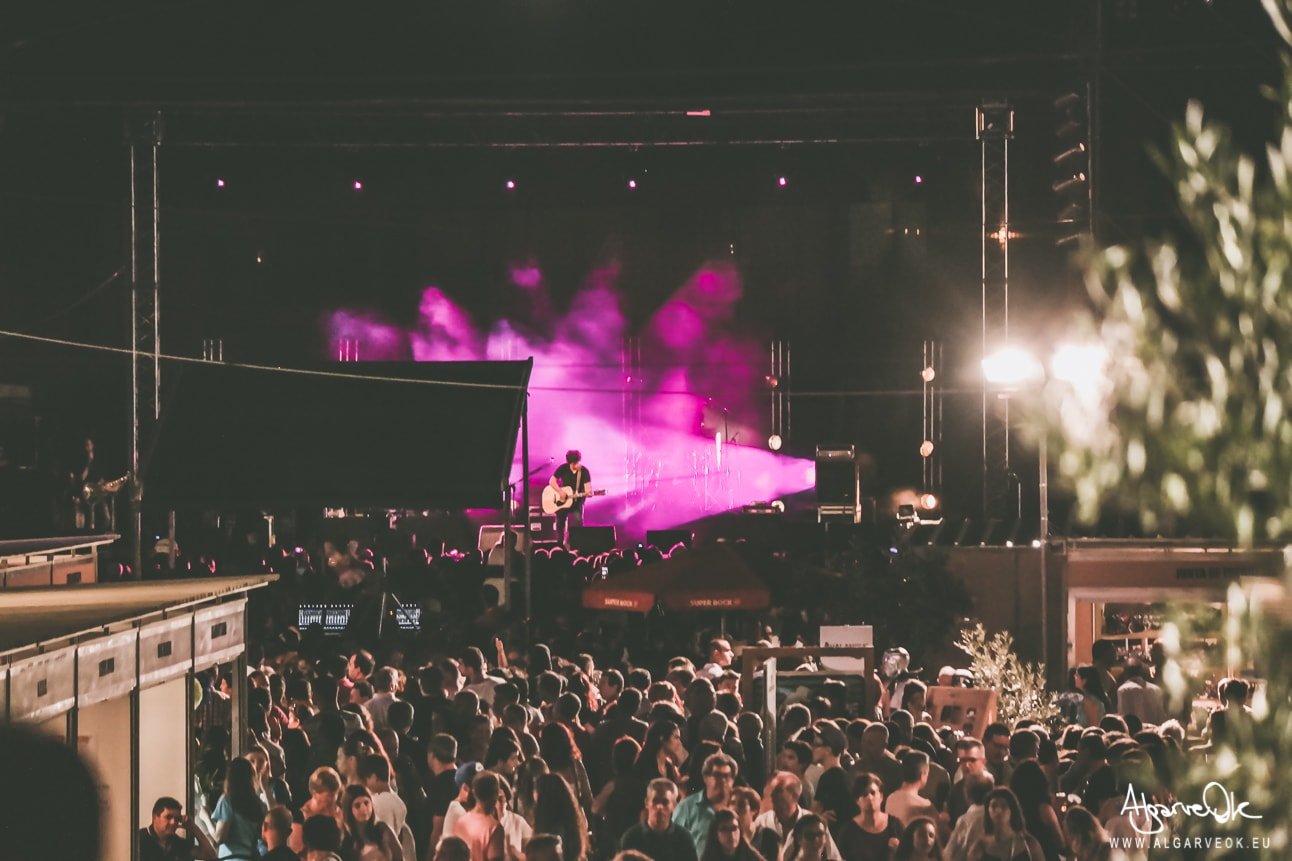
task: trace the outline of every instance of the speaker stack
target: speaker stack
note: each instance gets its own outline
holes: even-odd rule
[[[855,446],[839,447],[817,446],[815,461],[816,485],[816,501],[818,522],[843,522],[860,523],[862,510],[860,494],[860,467],[857,459]]]

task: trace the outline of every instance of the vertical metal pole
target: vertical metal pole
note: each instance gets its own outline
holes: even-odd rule
[[[1039,497],[1040,537],[1040,592],[1041,614],[1041,661],[1048,681],[1051,676],[1048,660],[1049,646],[1048,559],[1049,516],[1048,505],[1048,444],[1046,428],[1042,428],[1038,443],[1039,455],[1038,493]]]
[[[504,526],[501,538],[504,550],[503,563],[503,587],[501,597],[501,603],[503,607],[510,607],[510,583],[513,565],[512,564],[514,555],[511,551],[513,538],[512,530],[513,524],[512,508],[514,499],[513,486],[508,477],[504,477]],[[486,564],[489,556],[486,556]]]
[[[130,289],[131,320],[130,327],[131,359],[131,422],[129,463],[131,476],[130,523],[129,539],[131,543],[135,578],[141,577],[141,561],[142,525],[138,487],[140,462],[139,381],[138,366],[139,358],[138,257],[138,201],[136,147],[133,138],[129,143],[130,215],[130,242],[131,246],[130,265],[131,280]]]
[[[525,621],[527,633],[532,615],[532,573],[533,547],[530,516],[529,479],[530,465],[528,407],[528,391],[523,393],[521,421],[523,473],[525,477],[522,495],[525,513],[526,540],[524,549],[525,609]]]

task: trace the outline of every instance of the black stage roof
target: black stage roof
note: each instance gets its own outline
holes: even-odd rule
[[[228,507],[285,504],[370,507],[453,508],[497,506],[514,457],[522,402],[533,363],[505,362],[332,364],[300,373],[216,363],[189,363],[171,371],[155,452],[144,454],[145,499],[158,505]]]

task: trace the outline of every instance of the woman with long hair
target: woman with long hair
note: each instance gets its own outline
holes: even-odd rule
[[[1112,848],[1108,833],[1094,815],[1084,807],[1077,805],[1068,809],[1064,821],[1071,857],[1076,861],[1108,861],[1112,852]]]
[[[659,777],[668,778],[681,787],[681,776],[678,765],[685,759],[685,748],[683,744],[680,725],[673,720],[662,719],[654,722],[649,727],[634,769],[643,793],[649,781]]]
[[[405,861],[403,851],[396,835],[389,825],[377,820],[374,812],[371,793],[365,786],[352,785],[345,788],[343,798],[344,834],[343,849],[360,861]]]
[[[1047,861],[1059,861],[1066,845],[1060,821],[1053,805],[1048,779],[1036,760],[1025,760],[1016,767],[1010,779],[1010,788],[1018,800],[1023,814],[1026,831],[1040,843]]]
[[[765,861],[764,856],[754,849],[742,829],[739,815],[732,808],[717,811],[710,825],[706,847],[699,861]]]
[[[282,741],[286,768],[283,777],[289,788],[294,806],[299,806],[309,798],[310,758],[310,741],[306,731],[298,727],[284,729]]]
[[[902,833],[902,824],[883,810],[884,788],[881,779],[875,775],[863,772],[854,780],[852,795],[859,812],[840,828],[837,844],[843,856],[854,861],[889,861],[899,844]]]
[[[225,771],[224,790],[211,817],[216,824],[215,836],[220,859],[259,859],[258,841],[260,834],[260,827],[267,809],[256,790],[253,767],[247,759],[239,758],[230,761]]]
[[[615,845],[626,831],[641,818],[644,794],[633,775],[633,768],[642,748],[635,739],[625,736],[615,742],[611,751],[613,775],[594,800],[592,808],[593,817],[600,823],[598,830],[599,844]]]
[[[534,822],[534,811],[537,803],[539,779],[550,772],[545,760],[537,756],[525,760],[517,772],[511,808],[532,827]]]
[[[937,827],[933,820],[926,817],[916,817],[904,830],[894,857],[894,861],[942,861],[943,856],[937,833]]]
[[[392,778],[392,789],[396,788],[394,782],[395,771],[383,745],[374,734],[365,730],[357,730],[349,734],[338,750],[336,768],[347,785],[362,784],[358,776],[358,763],[363,757],[376,754],[386,759],[389,773]]]
[[[588,830],[586,820],[567,781],[556,773],[549,773],[539,778],[537,783],[538,797],[534,813],[534,833],[557,834],[562,840],[565,861],[586,861],[588,853]]]
[[[1101,671],[1092,665],[1082,665],[1077,667],[1073,679],[1075,686],[1082,696],[1080,706],[1076,714],[1077,722],[1081,727],[1098,726],[1107,712],[1107,694],[1104,689]]]
[[[589,779],[573,735],[568,727],[560,723],[551,723],[542,728],[539,740],[540,755],[546,762],[550,771],[565,779],[573,791],[584,814],[590,813],[593,799]]]
[[[1017,798],[1010,789],[1002,787],[993,790],[988,794],[984,805],[983,834],[970,850],[967,861],[1042,861],[1044,854],[1037,840],[1026,832],[1023,813]]]

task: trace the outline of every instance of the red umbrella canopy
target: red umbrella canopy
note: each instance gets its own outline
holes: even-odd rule
[[[646,613],[658,603],[668,610],[739,610],[764,609],[770,605],[770,591],[757,575],[729,545],[719,544],[698,550],[681,552],[672,557],[610,579],[596,581],[585,590],[582,603],[587,609],[619,610]]]

